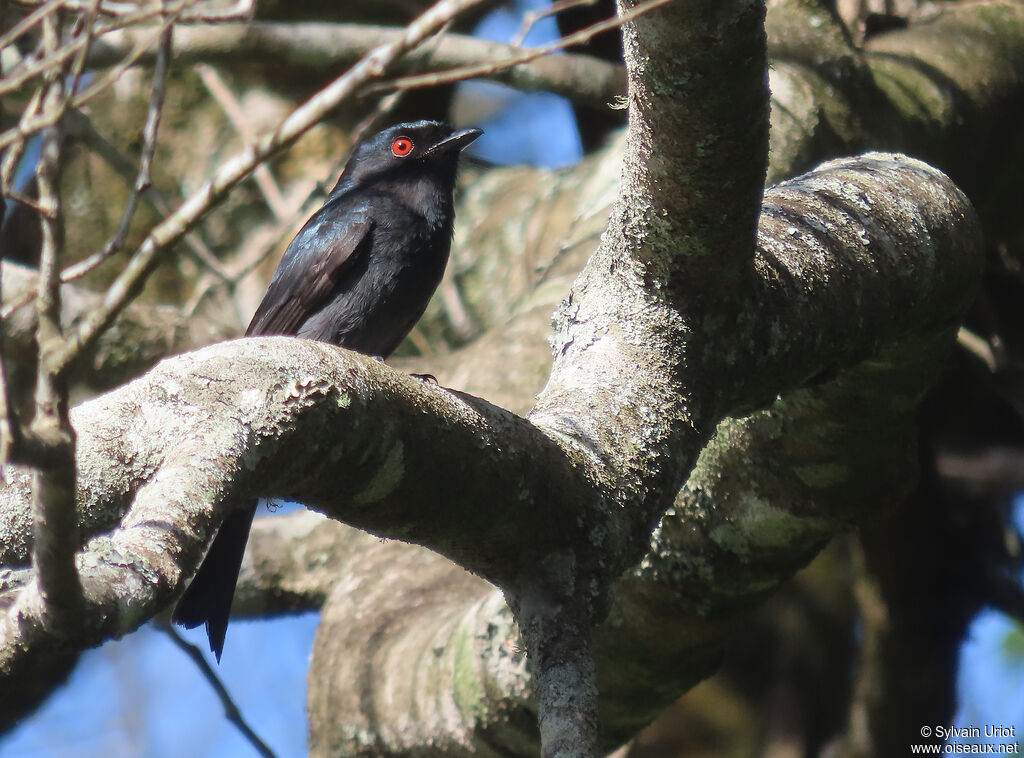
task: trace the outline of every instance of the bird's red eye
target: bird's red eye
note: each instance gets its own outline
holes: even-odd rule
[[[413,142],[407,137],[399,137],[394,140],[391,148],[394,155],[398,157],[404,157],[410,154],[413,148]]]

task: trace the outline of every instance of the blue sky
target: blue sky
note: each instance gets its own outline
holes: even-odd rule
[[[193,663],[159,630],[149,624],[130,636],[86,653],[67,684],[54,694],[37,713],[0,741],[0,756],[7,758],[56,758],[100,756],[107,758],[171,758],[211,756],[250,758],[256,752],[224,718],[220,703]],[[233,621],[219,672],[247,721],[280,757],[306,755],[305,677],[318,615],[311,614],[256,621]],[[198,629],[183,633],[191,642],[206,648],[205,633]]]

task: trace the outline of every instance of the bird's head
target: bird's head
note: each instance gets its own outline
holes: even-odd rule
[[[425,120],[392,126],[363,141],[355,147],[335,190],[364,185],[377,179],[396,178],[409,174],[438,173],[453,180],[460,152],[484,132],[477,128],[457,129],[443,122]]]

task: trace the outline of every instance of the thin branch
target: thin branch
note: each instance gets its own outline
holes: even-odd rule
[[[3,152],[3,159],[0,163],[0,193],[11,198],[16,171],[24,151],[24,139],[20,139]],[[33,94],[23,112],[19,122],[23,122],[33,117],[38,111],[42,104],[42,99],[45,88],[40,86]]]
[[[3,194],[7,197],[17,203],[21,204],[32,210],[38,214],[42,214],[46,212],[45,208],[38,199],[29,196],[15,191],[9,191]]]
[[[187,317],[179,306],[135,302],[128,307],[111,328],[103,340],[68,379],[74,382],[83,372],[88,375],[88,384],[98,391],[118,385],[149,369],[159,360],[173,354],[237,336],[239,332],[239,318],[230,318],[224,313],[211,313],[209,318],[197,319]],[[36,346],[35,342],[36,322],[34,309],[25,308],[3,323],[5,356],[9,367],[35,365]],[[61,288],[62,320],[66,330],[102,302],[104,292],[64,283]],[[36,292],[38,284],[38,269],[7,261],[3,261],[3,278],[5,303],[11,303],[13,293]],[[230,306],[235,300],[226,298]]]
[[[433,357],[437,355],[437,351],[432,347],[429,340],[423,332],[418,326],[414,326],[408,335],[409,340],[421,355],[429,357]]]
[[[132,187],[137,171],[133,162],[120,151],[118,147],[98,131],[88,116],[79,111],[72,111],[67,114],[68,129],[69,133],[85,142],[117,173]],[[233,284],[233,278],[205,243],[193,232],[186,234],[184,239],[194,260],[224,283]],[[166,195],[151,184],[143,190],[143,196],[152,207],[162,216],[170,215],[175,209]],[[65,271],[62,275],[62,281],[66,283],[76,278]]]
[[[574,7],[594,5],[598,0],[561,0],[553,3],[547,7],[526,12],[523,16],[520,28],[509,44],[515,46],[521,46],[531,30],[540,20]]]
[[[456,336],[461,340],[467,342],[480,331],[464,301],[463,295],[453,274],[445,272],[449,275],[444,276],[438,290],[448,321]]]
[[[241,138],[243,144],[251,144],[255,137],[242,110],[241,106],[219,74],[212,67],[201,64],[195,67],[205,86],[218,103]],[[254,172],[254,178],[269,207],[279,221],[284,220],[288,212],[281,191],[266,163],[257,166]]]
[[[208,10],[197,10],[182,14],[180,21],[184,23],[215,23],[225,21],[235,21],[251,19],[254,11],[255,0],[240,0],[228,8],[215,8]],[[111,2],[102,2],[99,9],[103,15],[121,20],[122,24],[135,22],[139,15],[139,8],[138,4]],[[78,11],[85,10],[91,0],[65,0],[61,4],[68,9]],[[12,0],[13,4],[25,7],[35,7],[53,0]],[[146,16],[159,15],[162,6],[156,4],[142,8]]]
[[[7,480],[5,467],[10,458],[11,449],[17,445],[20,438],[20,431],[9,400],[10,396],[9,387],[3,354],[3,338],[2,331],[0,331],[0,484],[5,484]]]
[[[154,622],[155,626],[167,636],[171,642],[190,658],[216,694],[224,710],[226,719],[233,725],[263,758],[277,758],[272,750],[246,722],[227,689],[200,649],[183,638],[174,627],[165,622]]]
[[[78,92],[84,67],[84,61],[94,38],[95,22],[101,0],[90,0],[90,4],[84,16],[79,18],[76,23],[81,25],[85,38],[84,42],[75,58],[70,71],[71,85],[67,90],[72,94]]]
[[[55,186],[60,152],[60,136],[57,128],[50,128],[43,133],[42,148],[36,173],[41,211],[39,215],[42,228],[39,271],[39,286],[36,294],[37,330],[37,343],[40,355],[36,392],[36,415],[56,413],[58,405],[67,403],[56,387],[58,376],[51,371],[46,358],[61,341],[63,336],[60,318],[60,283],[58,263],[63,247],[60,200]],[[56,81],[50,89],[63,88],[62,82]],[[48,101],[53,102],[55,98],[48,96]]]
[[[132,185],[132,189],[118,229],[102,250],[85,259],[65,268],[60,275],[60,283],[69,283],[89,273],[119,251],[123,245],[141,194],[145,196],[157,211],[166,215],[172,213],[172,207],[165,197],[151,186],[150,171],[155,150],[160,117],[166,92],[166,81],[172,28],[168,27],[160,44],[160,51],[164,53],[163,61],[159,55],[154,73],[154,85],[143,133],[143,143],[139,166]],[[77,136],[87,136],[107,163],[130,182],[133,169],[130,162],[119,153],[117,149],[97,132],[87,117],[76,110],[65,115],[75,126]],[[210,250],[191,233],[185,239],[198,263],[211,270],[223,282],[233,285],[233,280],[223,269]],[[32,301],[36,296],[35,289],[23,293],[17,300],[4,306],[0,305],[0,318],[9,318],[12,314]],[[43,210],[35,201],[8,193],[11,197],[32,207],[42,214]]]
[[[36,298],[37,321],[38,325],[37,338],[40,359],[36,390],[37,396],[36,414],[54,414],[61,399],[53,385],[56,377],[50,374],[45,358],[47,352],[62,340],[62,328],[60,320],[59,261],[63,246],[60,199],[56,184],[60,158],[60,136],[58,128],[50,128],[43,133],[40,155],[36,171],[39,216],[42,227],[39,272],[39,285]],[[56,72],[48,82],[42,113],[59,115],[66,106],[67,96],[61,72]],[[58,43],[58,34],[53,18],[47,17],[43,23],[44,45],[52,50]]]
[[[83,92],[73,94],[65,106],[78,108],[109,87],[149,49],[158,41],[175,22],[175,17],[172,13],[157,28],[157,34],[147,37],[135,47],[126,59],[101,77],[97,77]],[[55,124],[63,114],[62,110],[60,113],[42,113],[35,118],[18,124],[0,135],[0,150],[15,141]],[[87,40],[83,39],[83,46]]]
[[[647,13],[667,4],[673,0],[650,0],[634,7],[620,16],[611,18],[593,25],[541,47],[531,48],[506,58],[489,62],[457,67],[446,70],[398,78],[368,88],[368,92],[403,90],[448,84],[473,78],[490,76],[498,72],[529,62],[571,46],[584,43],[600,33],[617,28]]]
[[[16,24],[6,33],[0,36],[0,50],[8,46],[48,14],[54,12],[64,4],[66,0],[47,0]]]
[[[215,9],[207,11],[195,11],[183,13],[179,19],[179,23],[193,24],[198,23],[216,23],[236,21],[248,21],[253,18],[255,10],[255,0],[238,0],[234,5],[224,9]]]
[[[353,146],[359,143],[371,130],[380,125],[384,118],[392,112],[400,103],[404,93],[396,92],[381,99],[373,111],[355,126],[352,132],[351,142]],[[341,172],[337,167],[334,172],[335,176]],[[340,165],[345,165],[343,160]]]
[[[83,35],[62,45],[55,51],[16,74],[0,80],[0,95],[16,90],[33,78],[44,75],[56,68],[61,68],[90,41]],[[175,17],[198,0],[179,0],[175,3],[148,8],[110,22],[98,25],[92,36],[94,40],[126,26],[136,25],[155,17]],[[145,27],[141,32],[141,37],[131,51],[126,51],[123,56],[118,56],[118,60],[130,57],[140,45],[144,46],[143,53],[151,46],[160,35],[162,25],[155,28],[156,34],[149,34],[154,27]],[[94,68],[91,54],[86,59],[86,67]]]
[[[119,251],[123,246],[141,196],[151,185],[151,169],[156,147],[156,141],[166,93],[167,77],[173,32],[173,27],[168,26],[161,37],[156,65],[154,71],[153,87],[146,119],[142,134],[143,138],[138,172],[115,234],[100,251],[74,265],[68,267],[62,272],[61,281],[68,282],[78,278],[93,270]]]
[[[179,207],[177,211],[154,228],[121,273],[108,289],[102,305],[83,319],[73,337],[66,345],[59,363],[64,367],[93,344],[138,292],[159,261],[159,253],[182,237],[201,217],[259,165],[273,155],[288,147],[315,125],[334,107],[356,94],[370,81],[383,75],[389,66],[461,12],[478,4],[483,0],[441,0],[409,25],[401,37],[376,49],[361,60],[357,65],[335,80],[288,116],[276,131],[262,138],[222,165],[210,180]]]
[[[401,37],[404,29],[351,24],[254,22],[247,24],[232,24],[178,28],[175,38],[174,62],[179,65],[203,62],[235,66],[249,62],[266,65],[269,60],[279,66],[320,71],[333,66],[348,65],[373,49]],[[602,107],[625,92],[625,72],[623,66],[587,55],[567,53],[561,56],[523,62],[487,75],[488,79],[520,89],[547,91],[562,95],[576,102]],[[476,64],[482,61],[504,60],[524,53],[522,48],[456,34],[446,34],[429,53],[416,55],[398,66],[397,71],[440,69]],[[104,68],[122,59],[146,28],[124,30],[98,41],[90,52],[88,64],[94,68]],[[152,64],[148,53],[139,59],[140,65]]]

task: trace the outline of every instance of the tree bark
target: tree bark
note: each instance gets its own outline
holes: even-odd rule
[[[535,413],[526,421],[477,399],[422,386],[357,358],[292,341],[230,343],[168,361],[137,382],[78,409],[81,534],[92,539],[78,557],[89,609],[77,637],[59,644],[35,626],[32,593],[21,594],[6,619],[3,673],[13,691],[56,651],[86,646],[132,629],[173,598],[213,528],[238,499],[256,492],[299,497],[336,517],[390,536],[422,542],[501,584],[520,608],[523,596],[561,599],[585,586],[580,617],[606,620],[594,638],[607,744],[621,740],[711,669],[748,608],[812,555],[834,531],[892,505],[909,488],[913,412],[946,353],[980,270],[977,230],[969,204],[944,176],[916,162],[884,155],[833,165],[767,195],[754,259],[742,239],[754,229],[718,220],[714,207],[737,213],[754,202],[756,165],[743,164],[747,179],[718,181],[749,156],[757,119],[717,132],[719,119],[738,95],[721,86],[684,118],[659,100],[660,87],[679,76],[672,70],[642,72],[627,149],[624,195],[607,240],[560,311],[555,370]],[[529,678],[509,613],[497,592],[426,552],[390,543],[365,554],[325,604],[311,696],[314,751],[474,751],[492,743],[509,752],[533,750]],[[28,487],[18,471],[0,493],[4,565],[24,566],[28,540],[21,517]],[[697,46],[656,32],[681,26],[700,36],[706,26],[650,18],[658,56],[634,39],[633,59],[669,61],[674,46]],[[743,145],[682,177],[674,167],[700,155],[693,142],[714,133],[727,145]],[[358,610],[389,585],[405,600],[355,626]],[[422,678],[444,671],[453,686],[411,690],[410,661],[425,661]],[[646,537],[703,448],[685,489],[650,540]],[[290,603],[319,603],[328,587],[295,589]],[[611,602],[605,585],[645,552],[644,561],[618,582]],[[717,6],[702,17],[718,23],[732,11]],[[534,302],[516,309],[533,317],[545,309]],[[16,571],[7,586],[22,587],[26,576]],[[327,460],[311,461],[311,441]]]

